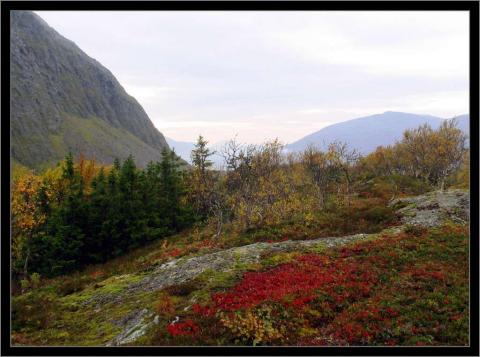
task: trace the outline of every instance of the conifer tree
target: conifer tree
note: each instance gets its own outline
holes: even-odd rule
[[[198,219],[205,219],[209,214],[211,209],[212,183],[213,178],[211,173],[208,169],[213,166],[213,162],[208,158],[215,153],[210,151],[207,146],[208,142],[200,135],[194,148],[191,153],[191,158],[193,165],[191,188],[192,190],[192,198],[191,196],[196,213]]]

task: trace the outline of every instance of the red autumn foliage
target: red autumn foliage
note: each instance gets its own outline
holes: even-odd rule
[[[171,324],[167,325],[167,330],[170,335],[174,337],[175,336],[189,336],[197,334],[199,330],[198,326],[191,320],[186,320],[183,322],[179,322],[175,324]]]
[[[172,257],[176,257],[180,255],[182,252],[179,248],[175,248],[169,252],[168,255],[168,256]]]
[[[390,307],[376,306],[365,305],[359,311],[355,311],[343,310],[333,321],[322,329],[321,335],[325,336],[329,336],[340,344],[358,345],[367,344],[376,339],[378,335],[387,329],[391,328],[393,323],[393,319],[399,316],[399,312]],[[328,340],[324,339],[316,340],[316,345],[329,345]],[[395,339],[390,339],[384,344],[391,345],[398,343]],[[371,303],[378,303],[374,300],[371,300]]]
[[[192,307],[193,312],[198,315],[208,316],[212,316],[215,315],[215,309],[212,308],[208,306],[203,306],[197,303],[195,303]]]
[[[217,293],[212,296],[212,307],[217,310],[232,311],[256,306],[265,301],[283,302],[286,306],[290,305],[299,308],[315,299],[313,292],[320,290],[328,294],[336,304],[341,304],[348,300],[367,295],[378,280],[377,276],[369,268],[369,264],[358,265],[341,259],[330,261],[327,257],[314,254],[308,254],[299,257],[292,263],[286,264],[265,272],[249,272],[245,274],[241,282],[230,291],[225,293]]]
[[[201,241],[197,244],[198,246],[198,248],[211,248],[216,246],[217,244],[217,243],[211,240],[206,239]]]
[[[213,294],[210,303],[204,306],[197,304],[192,307],[194,319],[200,322],[207,318],[219,318],[217,312],[222,312],[221,316],[232,319],[236,316],[248,316],[239,310],[248,310],[249,314],[256,314],[260,320],[271,321],[293,332],[285,342],[299,345],[319,346],[338,345],[396,345],[435,344],[444,343],[446,330],[445,324],[451,321],[458,321],[464,317],[456,307],[462,295],[429,295],[431,291],[447,291],[454,281],[451,274],[456,274],[457,279],[465,279],[469,276],[458,274],[457,260],[453,259],[448,264],[444,261],[446,249],[456,249],[455,235],[446,240],[443,234],[422,236],[399,233],[394,236],[386,234],[377,239],[357,243],[348,247],[340,247],[326,254],[307,254],[297,257],[290,262],[265,271],[247,272],[236,285],[225,292]],[[432,309],[416,311],[416,305],[419,300],[425,305],[432,304]],[[264,305],[270,306],[270,315],[262,315]],[[451,229],[456,235],[458,230]]]
[[[420,268],[411,272],[412,277],[423,280],[431,280],[429,279],[443,280],[445,279],[445,275],[440,271],[429,271],[424,268]]]
[[[90,277],[93,279],[95,279],[100,278],[104,276],[104,273],[101,271],[93,271],[95,272],[90,273]]]

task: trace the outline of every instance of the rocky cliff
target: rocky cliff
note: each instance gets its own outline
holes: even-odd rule
[[[156,129],[143,109],[135,99],[128,95],[109,70],[83,52],[79,47],[59,34],[34,13],[26,11],[12,11],[11,17],[11,134],[13,159],[26,166],[34,168],[42,168],[62,159],[69,150],[75,155],[82,153],[89,158],[93,158],[103,163],[111,163],[115,157],[124,158],[130,154],[134,155],[137,163],[143,167],[148,161],[159,159],[161,149],[168,146],[162,134]]]

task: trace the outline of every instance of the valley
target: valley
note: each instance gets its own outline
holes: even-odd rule
[[[268,31],[246,35],[255,22],[218,21],[214,16],[183,23],[171,13],[121,13],[143,37],[120,33],[123,29],[107,25],[116,15],[89,14],[99,36],[85,36],[91,29],[44,12],[87,44],[87,53],[47,24],[36,11],[11,11],[11,107],[10,238],[11,314],[11,346],[271,346],[470,346],[471,239],[470,196],[471,178],[470,114],[448,115],[454,110],[437,98],[452,94],[452,108],[464,108],[464,91],[440,89],[441,79],[452,71],[433,72],[434,79],[400,80],[396,65],[392,77],[370,73],[372,69],[301,56],[282,31],[273,37]],[[405,103],[405,108],[435,109],[439,116],[387,110],[391,103]],[[201,27],[199,42],[186,40],[187,24]],[[362,113],[371,100],[371,115],[346,120],[337,113]],[[101,54],[116,70],[112,71],[87,54]],[[228,36],[239,33],[241,46],[222,43]],[[275,136],[279,133],[290,139],[299,133],[311,133],[286,143]],[[241,143],[232,133],[238,129],[250,140]],[[233,33],[218,31],[215,26],[234,26]],[[261,41],[251,52],[245,40]],[[366,77],[372,78],[371,99],[368,94]],[[124,88],[130,88],[140,96],[134,99]],[[451,80],[457,90],[465,80]],[[171,137],[193,138],[191,142],[175,140]],[[108,47],[99,34],[108,33]],[[265,58],[277,58],[279,63],[263,62]],[[268,135],[272,139],[257,143],[259,137]],[[203,131],[215,134],[212,143]]]

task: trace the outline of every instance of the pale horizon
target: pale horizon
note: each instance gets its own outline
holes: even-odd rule
[[[35,11],[53,28],[111,71],[128,93],[137,99],[161,133],[174,140],[192,142],[201,134],[212,144],[231,139],[237,134],[241,142],[258,143],[277,138],[284,143],[290,143],[327,126],[354,118],[391,111],[425,114],[446,118],[469,113],[469,51],[469,19],[467,11],[423,12],[347,12],[253,12],[220,12]]]

